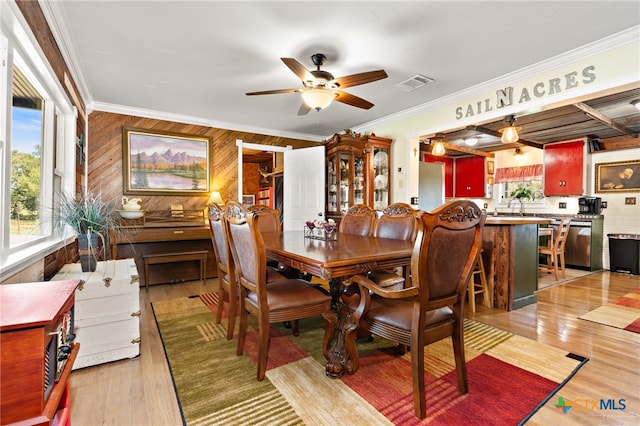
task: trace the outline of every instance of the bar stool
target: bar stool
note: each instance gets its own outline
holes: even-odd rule
[[[472,313],[476,312],[475,296],[478,294],[482,294],[485,301],[485,306],[489,305],[486,303],[489,292],[488,291],[488,287],[484,265],[482,257],[482,248],[478,253],[476,260],[476,265],[471,275],[470,281],[468,285],[468,296],[470,307]],[[479,283],[475,279],[477,274],[479,277]]]

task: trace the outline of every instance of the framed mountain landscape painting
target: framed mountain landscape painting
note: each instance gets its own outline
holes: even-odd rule
[[[124,127],[123,132],[123,172],[124,194],[133,195],[204,195],[210,192],[209,183],[211,138],[174,133],[170,133]]]

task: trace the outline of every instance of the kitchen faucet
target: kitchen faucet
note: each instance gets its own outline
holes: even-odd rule
[[[520,199],[514,199],[516,198],[509,200],[507,208],[509,209],[512,208],[512,202],[517,201],[521,202],[520,203],[520,216],[524,216],[524,204],[522,200]]]

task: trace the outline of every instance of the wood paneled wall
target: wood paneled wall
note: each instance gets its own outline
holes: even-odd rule
[[[237,198],[238,182],[237,164],[238,160],[236,141],[238,139],[252,143],[277,146],[291,146],[298,148],[317,146],[317,142],[271,136],[202,126],[105,112],[94,111],[89,115],[88,160],[88,186],[90,191],[101,191],[104,200],[119,200],[123,195],[123,127],[132,127],[158,131],[212,137],[210,189],[220,191],[224,201]],[[165,210],[170,208],[170,204],[182,204],[185,209],[203,209],[209,197],[181,196],[141,196],[143,209],[148,210]]]

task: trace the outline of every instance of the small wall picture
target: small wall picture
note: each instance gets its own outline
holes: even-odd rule
[[[242,199],[242,203],[245,205],[254,205],[255,203],[255,195],[253,195],[243,194]]]
[[[597,163],[595,166],[595,192],[600,193],[625,192],[640,192],[640,160],[635,160],[631,161],[625,161],[605,163]]]

